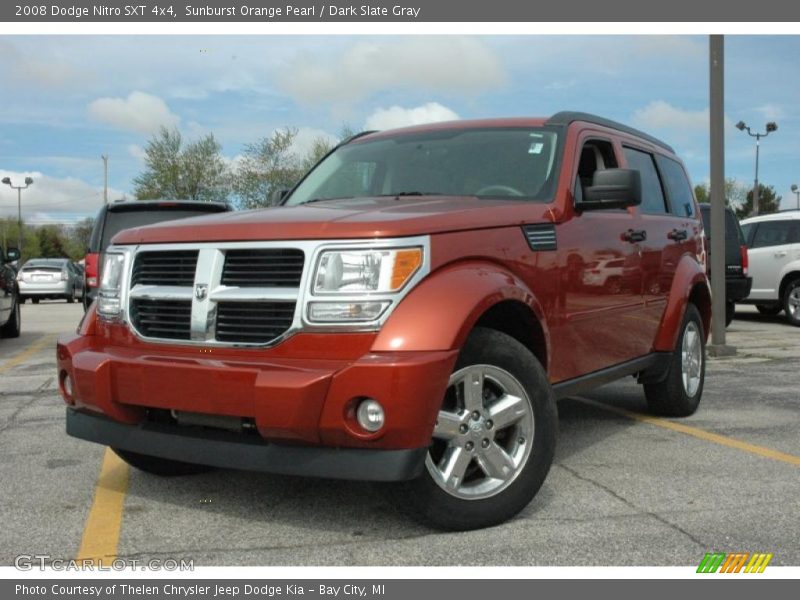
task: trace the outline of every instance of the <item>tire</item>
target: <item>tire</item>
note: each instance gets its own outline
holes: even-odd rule
[[[32,298],[31,300],[33,304],[39,304],[39,298]]]
[[[800,326],[800,279],[794,279],[787,284],[784,290],[783,299],[783,308],[787,320],[791,325]]]
[[[200,474],[214,469],[208,466],[182,462],[128,451],[115,448],[111,449],[125,462],[129,465],[141,471],[154,475],[166,477]]]
[[[17,338],[20,336],[21,328],[21,311],[19,299],[16,299],[10,316],[6,323],[0,328],[0,337],[7,338]]]
[[[670,360],[670,365],[665,379],[659,382],[643,384],[648,407],[651,412],[662,416],[685,417],[694,413],[697,409],[703,392],[705,371],[705,335],[701,316],[696,306],[690,302],[687,306],[677,343]],[[684,353],[686,356],[686,376],[684,378]]]
[[[423,474],[416,479],[400,485],[392,495],[400,509],[419,521],[439,529],[463,531],[491,526],[506,521],[528,505],[543,484],[552,463],[557,439],[558,420],[554,395],[544,370],[532,353],[514,338],[492,329],[476,328],[470,335],[457,360],[437,421]],[[480,395],[471,395],[458,392],[474,378],[482,382]],[[444,472],[451,471],[446,464],[461,472],[464,476],[447,479]],[[497,477],[489,477],[490,470]]]
[[[727,301],[725,308],[725,323],[726,329],[730,325],[734,318],[735,314],[735,302],[731,301]]]
[[[75,302],[75,288],[73,287],[70,294],[65,297],[66,298],[66,302],[71,304]]]
[[[606,283],[606,290],[608,293],[616,295],[621,293],[622,289],[622,283],[619,277],[611,277]]]
[[[779,304],[755,304],[756,308],[760,314],[768,316],[775,316],[779,314],[784,308]]]
[[[19,301],[21,304],[25,304],[27,300],[27,298],[25,297],[19,297]]]

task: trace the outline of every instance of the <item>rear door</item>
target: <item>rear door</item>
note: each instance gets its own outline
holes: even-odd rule
[[[777,219],[757,222],[753,225],[754,231],[750,232],[749,265],[749,270],[753,280],[749,300],[779,300],[779,292],[780,276],[784,267],[791,261],[796,259],[793,241],[800,239],[797,229],[798,220],[789,219]]]

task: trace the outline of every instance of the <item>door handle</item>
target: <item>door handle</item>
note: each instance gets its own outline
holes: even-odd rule
[[[675,228],[666,235],[669,239],[677,242],[682,241],[687,239],[688,235],[687,231],[684,229],[679,229]]]
[[[636,230],[630,229],[622,234],[622,239],[631,243],[635,243],[645,241],[647,237],[647,234],[645,230]]]
[[[778,258],[782,258],[786,256],[788,252],[784,251],[778,251],[774,253],[774,257]]]

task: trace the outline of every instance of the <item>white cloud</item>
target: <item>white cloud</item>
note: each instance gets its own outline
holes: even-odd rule
[[[768,121],[776,121],[786,117],[786,112],[782,107],[773,103],[768,103],[760,106],[756,109],[762,116],[762,117]]]
[[[683,135],[688,132],[707,131],[709,127],[709,112],[708,108],[696,111],[677,108],[664,101],[655,101],[643,108],[636,111],[633,116],[633,121],[636,126],[648,130],[656,129],[661,130],[680,131]]]
[[[89,116],[94,119],[111,125],[120,129],[130,130],[139,133],[150,134],[162,126],[171,127],[179,124],[180,118],[172,112],[164,101],[159,97],[139,91],[134,91],[129,94],[127,98],[100,98],[92,102],[88,108]]]
[[[49,222],[59,221],[70,222],[81,216],[93,216],[103,203],[103,187],[94,186],[83,180],[74,177],[60,178],[53,177],[40,172],[17,172],[0,170],[0,178],[9,177],[16,186],[24,181],[25,177],[32,177],[34,181],[30,187],[22,191],[22,219],[29,223],[33,219],[42,222],[42,215],[46,215]],[[17,192],[2,184],[0,188],[0,217],[17,217]],[[113,200],[123,196],[123,191],[109,188],[109,199]]]
[[[430,102],[417,107],[405,108],[396,105],[386,109],[378,109],[368,117],[365,123],[365,129],[376,129],[381,130],[443,121],[458,120],[460,116],[452,110],[436,102]]]
[[[146,153],[144,149],[139,145],[135,144],[131,144],[127,146],[128,153],[130,156],[138,161],[144,161],[146,157]]]
[[[501,86],[506,80],[504,67],[492,51],[480,40],[475,38],[418,36],[397,41],[359,41],[338,55],[328,56],[328,60],[322,60],[319,54],[300,54],[289,60],[279,75],[278,84],[296,99],[305,102],[325,102],[344,103],[356,101],[381,90],[419,88],[460,93],[478,93]]]

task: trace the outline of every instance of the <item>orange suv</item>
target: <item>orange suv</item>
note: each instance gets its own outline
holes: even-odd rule
[[[105,253],[98,298],[75,333],[58,342],[58,374],[70,435],[110,446],[128,463],[151,474],[170,475],[217,467],[334,478],[403,482],[393,496],[416,517],[444,529],[470,529],[504,522],[528,504],[543,483],[552,462],[557,436],[556,400],[626,376],[637,376],[652,411],[676,417],[694,413],[702,396],[710,302],[698,209],[683,165],[667,144],[634,129],[589,114],[564,112],[547,119],[507,119],[453,122],[357,135],[333,149],[275,208],[206,216],[122,231]],[[589,271],[610,262],[620,265],[615,285],[590,285]]]

